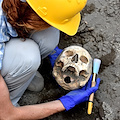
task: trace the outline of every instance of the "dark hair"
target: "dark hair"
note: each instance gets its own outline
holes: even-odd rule
[[[28,33],[29,33],[33,30],[43,30],[49,27],[50,25],[48,24],[35,13],[33,9],[29,6],[27,2],[22,2],[19,0],[3,0],[2,6],[3,10],[6,14],[8,22],[15,28],[19,36],[20,37],[24,38],[28,37]]]

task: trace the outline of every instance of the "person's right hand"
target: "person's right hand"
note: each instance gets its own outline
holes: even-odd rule
[[[64,96],[63,96],[60,98],[58,99],[60,100],[67,111],[72,108],[76,105],[80,104],[80,103],[88,101],[89,97],[92,93],[95,93],[98,89],[100,82],[100,78],[97,78],[95,87],[91,87],[92,77],[93,76],[91,76],[88,82],[85,86],[80,89],[74,90],[70,92]]]

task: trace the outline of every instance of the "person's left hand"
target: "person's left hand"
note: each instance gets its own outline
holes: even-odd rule
[[[49,57],[52,68],[54,67],[55,62],[57,58],[61,53],[63,50],[61,49],[57,46],[52,52],[52,53],[47,56]]]

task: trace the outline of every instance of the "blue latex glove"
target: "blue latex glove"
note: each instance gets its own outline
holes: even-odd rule
[[[58,48],[58,45],[52,52],[50,55],[48,55],[49,58],[51,63],[52,69],[54,67],[55,61],[59,55],[63,50]]]
[[[81,104],[79,103],[85,102],[89,100],[89,97],[91,94],[96,92],[99,86],[100,82],[100,78],[97,78],[95,87],[91,87],[92,77],[93,76],[91,76],[88,82],[85,86],[80,89],[74,90],[70,92],[64,96],[63,96],[60,98],[59,99],[62,103],[67,111],[72,108],[76,105]]]

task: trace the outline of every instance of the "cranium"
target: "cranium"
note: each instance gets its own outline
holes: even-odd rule
[[[58,84],[63,88],[67,90],[72,90],[82,87],[86,84],[89,79],[90,76],[92,72],[92,59],[89,53],[83,48],[79,46],[70,46],[66,48],[65,48],[61,54],[60,54],[56,60],[53,70],[53,74]]]

